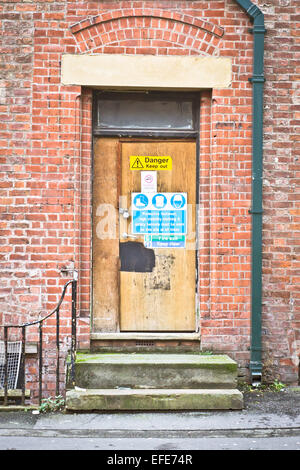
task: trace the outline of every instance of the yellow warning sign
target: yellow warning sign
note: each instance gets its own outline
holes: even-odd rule
[[[172,158],[169,156],[130,156],[130,170],[152,170],[156,171],[165,170],[172,170]]]

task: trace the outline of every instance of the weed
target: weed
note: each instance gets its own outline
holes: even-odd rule
[[[273,384],[270,385],[270,389],[273,391],[278,391],[278,392],[284,389],[285,387],[286,389],[286,385],[276,379],[277,380],[274,380]]]
[[[247,383],[240,383],[239,385],[239,389],[243,392],[262,392],[260,393],[267,392],[279,392],[285,389],[286,385],[276,379],[273,383],[269,384],[263,384],[263,383],[256,385],[255,386]]]
[[[53,397],[55,398],[50,397],[46,399],[43,399],[41,404],[39,408],[39,411],[43,413],[59,411],[63,409],[65,405],[65,401],[63,397],[60,395],[58,396]]]

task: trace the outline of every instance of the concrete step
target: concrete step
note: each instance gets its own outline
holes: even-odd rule
[[[226,389],[222,390],[208,389],[146,389],[142,390],[136,389],[94,389],[78,390],[74,389],[66,392],[66,409],[69,411],[83,411],[87,412],[94,411],[163,411],[190,410],[237,410],[243,408],[243,396],[238,390]]]
[[[134,354],[130,353],[124,354],[113,353],[109,354],[83,353],[78,353],[75,366],[75,383],[78,387],[90,389],[113,389],[117,387],[126,387],[138,389],[236,389],[237,373],[237,363],[225,355],[177,354]]]

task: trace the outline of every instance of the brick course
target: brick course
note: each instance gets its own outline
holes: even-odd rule
[[[232,57],[232,88],[203,92],[201,97],[200,160],[200,194],[202,225],[199,255],[199,303],[201,314],[202,348],[226,353],[238,361],[242,375],[248,377],[250,334],[251,240],[251,154],[252,86],[248,81],[252,71],[253,38],[247,29],[251,26],[247,16],[234,1],[120,1],[100,2],[48,1],[31,2],[3,1],[0,6],[1,24],[0,145],[0,225],[1,233],[0,256],[1,281],[0,288],[0,323],[34,319],[39,311],[47,312],[56,304],[66,278],[61,269],[79,269],[79,344],[86,349],[89,345],[90,303],[91,185],[91,126],[92,92],[88,89],[60,85],[60,64],[62,53],[100,53],[172,55],[208,55]],[[298,202],[299,150],[297,127],[299,120],[299,18],[296,0],[274,0],[271,5],[259,0],[257,4],[265,14],[266,29],[264,126],[263,311],[263,341],[264,379],[297,383],[300,348],[299,323],[299,206]],[[63,309],[66,325],[70,325],[69,308]]]

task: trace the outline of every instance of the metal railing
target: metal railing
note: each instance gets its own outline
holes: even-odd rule
[[[8,387],[8,334],[10,328],[16,328],[21,329],[21,354],[20,369],[23,373],[21,379],[21,405],[25,406],[25,386],[26,384],[25,361],[26,328],[34,325],[38,325],[38,381],[39,383],[38,388],[39,392],[38,394],[39,404],[41,406],[43,390],[43,324],[51,316],[56,314],[56,364],[56,397],[59,393],[60,361],[60,308],[65,296],[68,286],[72,285],[72,298],[71,321],[71,335],[70,358],[70,374],[71,382],[74,382],[75,374],[76,342],[76,324],[77,290],[77,274],[74,270],[74,279],[69,281],[64,285],[61,296],[57,305],[50,313],[45,316],[34,321],[17,325],[12,324],[0,326],[4,331],[3,335],[4,341],[4,388],[3,405],[7,407],[9,398]]]

